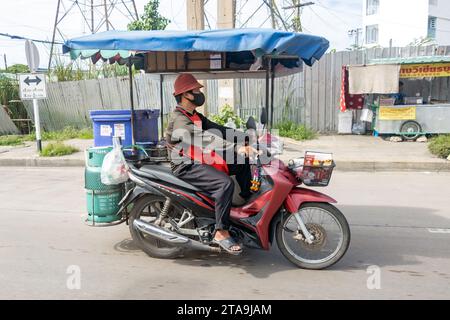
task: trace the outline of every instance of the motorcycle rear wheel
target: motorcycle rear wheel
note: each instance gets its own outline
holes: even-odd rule
[[[183,249],[179,247],[176,247],[165,244],[161,241],[144,234],[135,228],[133,224],[135,219],[141,219],[151,223],[152,220],[156,220],[159,216],[159,213],[164,206],[165,198],[161,196],[151,195],[146,195],[136,201],[129,215],[129,229],[133,240],[145,253],[154,258],[165,259],[173,259],[182,255]],[[173,205],[172,210],[181,210],[181,209]],[[149,212],[145,212],[146,208]],[[149,211],[153,210],[153,212]]]
[[[301,206],[298,211],[301,215],[304,222],[308,230],[316,238],[311,245],[307,243],[297,223],[293,214],[287,213],[283,216],[282,221],[277,225],[276,234],[277,244],[282,254],[290,261],[297,266],[304,269],[319,270],[328,268],[338,262],[345,254],[349,246],[351,237],[349,225],[345,217],[337,208],[330,204],[324,203],[308,203]],[[322,217],[322,222],[314,222],[320,212],[329,217],[330,225],[334,224],[338,230],[333,238],[332,230],[327,225]],[[310,256],[319,255],[323,252],[332,251],[329,255],[314,259]],[[337,240],[336,248],[330,244],[333,240]],[[323,250],[328,247],[328,250]]]

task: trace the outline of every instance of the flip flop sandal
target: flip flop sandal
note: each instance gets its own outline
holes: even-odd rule
[[[241,249],[237,251],[230,249],[234,246],[242,246],[233,240],[235,239],[229,238],[219,241],[214,239],[212,242],[218,245],[224,250],[228,253],[236,256],[241,254],[243,250]]]

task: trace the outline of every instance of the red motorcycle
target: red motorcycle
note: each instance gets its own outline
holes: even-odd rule
[[[299,267],[307,269],[323,269],[329,267],[339,261],[347,251],[350,241],[350,229],[345,217],[332,203],[337,203],[334,199],[323,194],[300,186],[303,182],[312,185],[327,185],[334,166],[307,167],[303,161],[292,160],[288,165],[277,159],[272,159],[264,164],[258,155],[255,167],[260,173],[259,190],[244,204],[234,204],[231,213],[232,226],[229,232],[247,247],[269,250],[275,236],[280,252],[290,261]],[[219,253],[222,249],[212,244],[215,223],[214,214],[214,201],[209,194],[175,177],[168,166],[153,164],[142,164],[138,165],[130,163],[130,179],[134,185],[125,196],[121,204],[125,211],[132,205],[132,209],[127,213],[130,231],[133,239],[143,251],[152,257],[169,259],[178,257],[186,250],[200,250]],[[247,123],[247,128],[256,129],[255,125]]]

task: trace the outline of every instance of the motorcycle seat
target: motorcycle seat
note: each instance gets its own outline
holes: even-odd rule
[[[137,175],[146,178],[153,180],[157,180],[161,181],[180,187],[197,192],[205,193],[196,187],[174,176],[170,167],[162,165],[145,165],[137,170],[133,170]]]
[[[162,181],[178,187],[181,187],[190,191],[199,192],[203,195],[211,199],[212,199],[212,195],[174,176],[170,167],[165,165],[145,165],[138,169],[132,168],[133,172],[139,176],[145,178],[158,181]],[[239,207],[245,204],[245,202],[239,195],[240,189],[235,177],[231,177],[235,183],[235,190],[233,195],[232,204],[233,207]]]

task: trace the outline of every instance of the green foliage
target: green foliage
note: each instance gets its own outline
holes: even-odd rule
[[[316,138],[316,134],[313,130],[306,127],[307,126],[297,124],[291,121],[286,121],[279,123],[275,128],[279,130],[279,135],[282,137],[286,137],[301,141],[304,140],[310,140]]]
[[[429,142],[428,147],[431,153],[441,158],[447,158],[450,154],[450,135],[441,135],[431,139],[430,144]]]
[[[5,136],[0,136],[0,146],[11,146],[22,145],[24,141],[24,140],[22,136],[12,135],[7,135]]]
[[[19,93],[19,86],[17,81],[15,80],[4,77],[0,77],[0,105],[6,106],[6,110],[9,115],[12,119],[23,119],[28,117],[26,110],[23,104],[20,100]]]
[[[58,131],[42,132],[41,137],[42,135],[42,140],[47,141],[60,141],[74,139],[93,139],[93,132],[91,128],[77,129],[73,127],[69,126],[63,129],[62,131]],[[25,140],[30,141],[35,141],[35,133],[32,134],[25,136]]]
[[[44,157],[52,157],[68,155],[72,154],[79,151],[78,149],[60,142],[55,142],[57,143],[51,143],[44,147],[41,152],[40,155]]]
[[[219,110],[219,114],[213,115],[211,116],[211,120],[216,123],[221,125],[225,125],[227,122],[232,121],[234,122],[237,128],[239,128],[243,125],[244,121],[238,116],[230,105],[226,104]]]
[[[413,38],[415,39],[407,45],[410,46],[414,46],[412,47],[418,46],[431,45],[436,43],[434,39],[427,37],[421,37],[417,38]]]
[[[128,24],[128,30],[132,31],[133,30],[164,30],[170,22],[170,20],[166,18],[159,14],[158,10],[159,6],[159,0],[150,0],[144,7],[144,12],[138,20]]]
[[[10,66],[5,70],[9,73],[13,73],[15,74],[22,73],[29,73],[30,71],[27,65],[21,64],[15,64]]]
[[[76,81],[92,79],[105,78],[109,78],[128,75],[128,69],[126,65],[112,64],[112,65],[106,62],[97,66],[92,64],[89,65],[89,68],[82,68],[78,62],[73,62],[67,63],[57,58],[55,62],[55,66],[48,75],[56,78],[58,82],[69,81]]]

